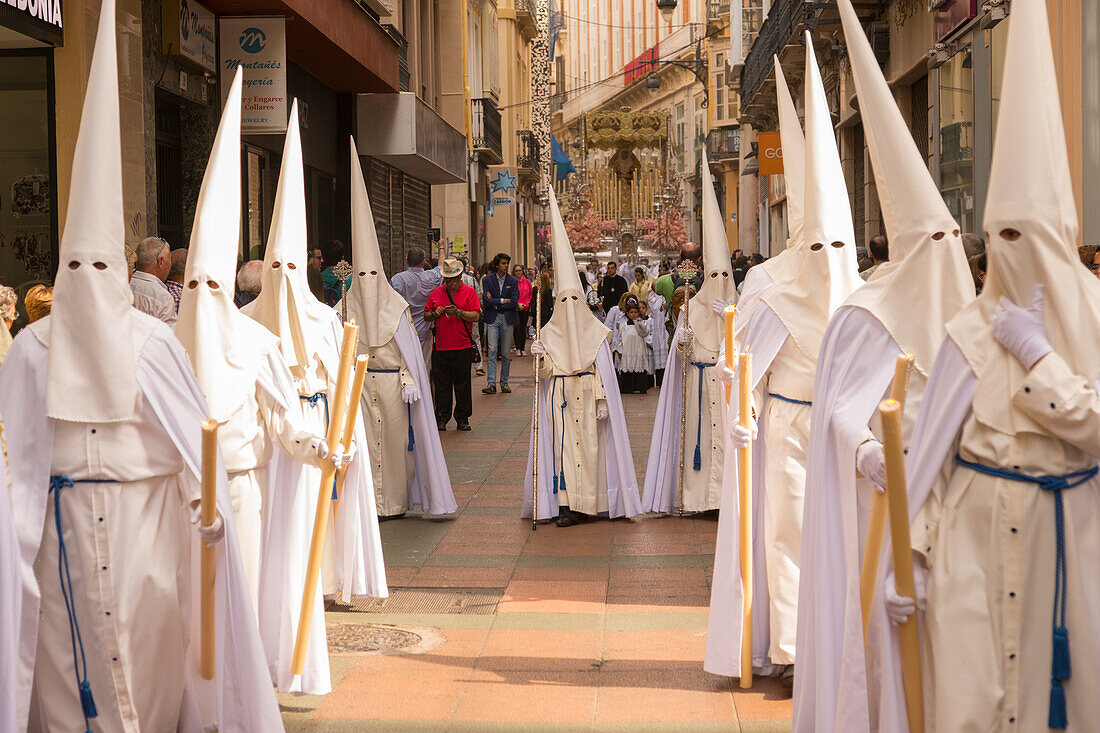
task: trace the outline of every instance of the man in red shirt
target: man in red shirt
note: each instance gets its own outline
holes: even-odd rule
[[[470,431],[469,418],[472,413],[471,367],[475,353],[472,326],[480,317],[480,300],[475,290],[462,282],[463,265],[456,259],[446,259],[442,266],[443,283],[431,293],[425,307],[425,321],[433,324],[435,331],[435,342],[432,360],[432,378],[435,386],[437,423],[439,430],[444,431],[452,415],[452,390],[454,407],[453,414],[459,430]]]

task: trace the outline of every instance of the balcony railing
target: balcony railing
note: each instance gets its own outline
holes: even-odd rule
[[[742,112],[746,112],[773,68],[773,55],[779,54],[792,38],[797,28],[813,11],[814,3],[806,0],[778,0],[771,7],[751,48],[747,50],[741,81]]]
[[[707,22],[712,23],[723,20],[730,14],[730,0],[708,0],[707,5]]]
[[[537,11],[534,0],[515,0],[514,6],[516,14],[516,21],[520,31],[526,38],[532,39],[538,35],[537,24]]]
[[[528,130],[521,130],[517,132],[518,141],[516,161],[517,167],[523,169],[538,170],[540,162],[540,151],[537,139],[532,131]]]
[[[710,132],[707,139],[708,157],[711,162],[715,162],[732,159],[738,159],[740,155],[739,145],[740,139],[740,130],[736,127],[715,128]]]
[[[499,164],[503,162],[502,149],[502,130],[500,113],[493,100],[486,98],[471,99],[472,109],[472,143],[473,149],[489,158],[491,164]]]

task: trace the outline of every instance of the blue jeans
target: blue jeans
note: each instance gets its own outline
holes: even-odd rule
[[[500,384],[508,384],[514,330],[514,326],[506,323],[504,314],[498,312],[493,323],[487,324],[486,329],[488,345],[487,384],[491,386],[496,384],[498,355],[501,361],[500,378]]]

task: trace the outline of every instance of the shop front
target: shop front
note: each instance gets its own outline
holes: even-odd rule
[[[0,137],[0,284],[15,287],[21,303],[24,294],[34,284],[50,282],[56,269],[58,234],[54,131],[53,48],[63,42],[61,0],[41,0],[36,3],[27,2],[25,9],[0,2],[0,130],[5,131]]]

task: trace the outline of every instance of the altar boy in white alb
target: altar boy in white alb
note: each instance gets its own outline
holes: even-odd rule
[[[211,418],[219,424],[218,440],[229,476],[229,492],[253,605],[258,607],[262,534],[261,512],[265,497],[275,498],[281,488],[268,484],[269,473],[264,470],[277,448],[294,460],[314,467],[330,453],[322,435],[303,429],[302,412],[291,376],[279,349],[277,337],[260,324],[239,312],[233,302],[240,222],[240,154],[241,73],[239,69],[229,92],[197,204],[175,334],[184,347],[205,396]],[[338,445],[330,458],[340,462],[344,457]]]
[[[740,338],[753,355],[754,406],[763,423],[759,438],[753,446],[753,538],[754,550],[753,665],[763,673],[775,665],[783,666],[785,681],[792,682],[796,653],[796,632],[803,497],[815,369],[823,333],[833,312],[862,283],[856,270],[851,212],[828,107],[811,41],[807,32],[805,85],[806,115],[805,242],[798,274],[789,282],[767,289]],[[740,578],[737,449],[747,444],[751,433],[736,423],[740,408],[736,388],[731,393],[727,455],[704,668],[716,674],[740,676],[742,587]],[[722,379],[732,385],[737,376],[724,366],[724,352],[718,363]],[[783,129],[793,128],[788,107],[780,105]]]
[[[120,731],[282,730],[241,562],[223,468],[218,469],[218,519],[210,527],[199,527],[201,424],[208,412],[183,348],[164,324],[132,308],[124,253],[124,221],[114,1],[104,0],[72,167],[72,179],[51,314],[18,334],[0,372],[0,412],[13,430],[6,431],[6,450],[11,463],[11,505],[19,537],[22,571],[17,668],[4,688],[14,690],[15,730]],[[200,598],[198,576],[200,539],[216,544],[216,659],[214,680],[204,682],[198,675]]]
[[[704,150],[701,163],[703,186],[703,283],[688,303],[689,323],[685,325],[682,315],[668,356],[652,435],[643,496],[643,510],[664,513],[679,511],[694,513],[718,509],[720,502],[724,454],[723,391],[715,370],[724,332],[723,310],[737,299],[723,221],[715,194],[707,156]],[[681,412],[683,381],[687,378],[687,393],[682,507],[679,493]],[[689,354],[688,371],[684,374],[683,353]]]
[[[279,488],[265,505],[263,564],[260,587],[260,620],[265,648],[280,691],[324,694],[331,690],[322,596],[340,592],[345,599],[357,595],[383,597],[388,594],[370,470],[361,456],[353,458],[347,470],[338,512],[330,524],[322,567],[322,583],[318,584],[304,675],[294,676],[290,667],[302,597],[321,476],[321,469],[299,463],[286,454],[277,454],[269,466],[271,484]],[[306,270],[306,228],[304,172],[296,101],[291,108],[268,244],[263,265],[261,293],[241,310],[279,337],[279,347],[292,375],[307,431],[327,434],[329,400],[333,400],[343,326],[335,311],[316,300],[308,289]],[[355,446],[366,444],[361,412],[354,432]]]
[[[611,331],[593,315],[586,303],[574,257],[555,196],[551,190],[551,233],[554,270],[557,274],[553,315],[530,350],[540,358],[540,375],[538,487],[538,519],[557,518],[557,526],[573,526],[586,517],[599,514],[632,517],[640,513],[638,488],[620,394],[608,341]],[[522,517],[532,517],[534,438],[532,434],[525,480]]]
[[[419,508],[429,515],[449,515],[457,510],[435,419],[431,391],[421,345],[412,324],[407,301],[391,287],[385,273],[358,153],[353,138],[351,142],[351,206],[352,240],[355,274],[348,296],[348,316],[358,323],[358,352],[370,357],[360,406],[366,429],[369,458],[379,516],[400,517],[410,508]]]
[[[817,367],[803,522],[794,713],[794,728],[801,733],[861,733],[902,730],[908,725],[896,654],[895,634],[884,609],[882,583],[877,583],[866,643],[863,637],[860,578],[872,500],[884,487],[883,447],[877,438],[877,405],[889,393],[898,354],[913,354],[914,366],[906,399],[903,435],[908,439],[948,322],[973,300],[973,286],[956,223],[944,203],[900,113],[849,0],[839,2],[860,109],[867,136],[879,198],[890,243],[890,260],[835,313],[825,334]]]
[[[989,270],[981,295],[951,322],[931,373],[907,460],[917,599],[898,598],[892,576],[886,579],[887,605],[892,617],[904,618],[921,607],[927,647],[925,696],[929,731],[1040,731],[1049,730],[1100,731],[1100,616],[1100,590],[1094,574],[1100,562],[1100,482],[1097,478],[1100,437],[1098,383],[1100,372],[1100,282],[1081,266],[1076,251],[1078,228],[1045,1],[1015,0],[1009,20],[1004,76],[984,222],[989,238]]]

